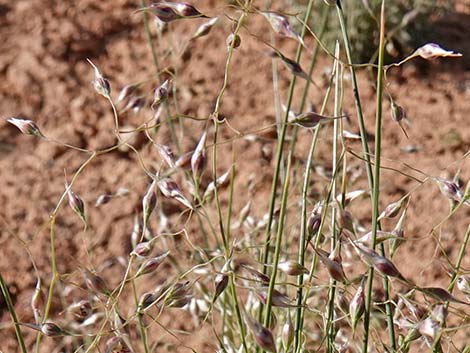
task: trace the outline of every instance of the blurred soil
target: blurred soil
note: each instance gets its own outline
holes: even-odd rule
[[[125,84],[146,80],[142,90],[148,95],[157,83],[141,15],[133,14],[138,4],[129,0],[80,0],[74,1],[32,0],[0,1],[0,113],[3,118],[18,116],[34,120],[47,137],[88,150],[102,149],[115,143],[112,111],[107,100],[96,94],[90,84],[94,73],[85,58],[90,58],[110,81],[114,99]],[[424,180],[426,176],[409,169],[407,165],[431,175],[451,179],[458,173],[463,189],[470,178],[470,165],[464,155],[470,148],[470,40],[470,4],[463,0],[455,6],[455,14],[439,23],[436,41],[446,48],[466,54],[463,58],[410,63],[401,68],[390,70],[388,90],[405,109],[412,125],[406,126],[409,140],[390,118],[389,104],[386,100],[383,136],[383,164]],[[50,236],[48,220],[64,190],[64,177],[69,181],[89,154],[20,134],[19,130],[0,119],[0,270],[11,291],[20,322],[33,322],[30,301],[37,278],[33,264],[38,268],[44,292],[50,282]],[[141,208],[141,199],[150,183],[134,152],[118,150],[93,160],[78,178],[72,189],[84,199],[91,229],[83,233],[83,225],[65,202],[60,209],[55,228],[57,263],[61,281],[57,288],[62,302],[54,302],[50,318],[59,321],[64,318],[63,307],[87,296],[78,266],[94,268],[114,287],[118,284],[124,269],[122,263],[131,250],[130,238],[134,216]],[[257,138],[237,138],[235,130],[246,133],[274,124],[275,120],[272,62],[265,47],[242,30],[242,46],[235,52],[221,112],[234,130],[226,124],[221,125],[220,141],[226,141],[218,153],[221,174],[232,164],[232,146],[235,153],[236,178],[233,210],[235,219],[248,200],[252,199],[251,217],[259,220],[267,210],[276,147],[272,138],[274,128],[256,132]],[[463,208],[432,238],[428,232],[448,213],[448,201],[430,179],[420,186],[417,182],[394,171],[384,169],[382,173],[381,208],[413,189],[406,222],[406,237],[415,238],[402,247],[394,259],[404,275],[423,285],[448,286],[448,277],[445,271],[445,256],[455,259],[470,218],[470,208]],[[187,40],[203,20],[180,21],[171,25],[161,38],[154,37],[160,68],[176,69],[175,85],[179,112],[203,119],[210,115],[223,80],[226,55],[225,39],[233,26],[224,16],[209,36],[187,44]],[[207,124],[203,121],[185,120],[180,151],[171,142],[169,130],[163,126],[155,136],[159,143],[171,145],[175,153],[192,151]],[[204,351],[215,351],[211,328],[196,329],[201,335],[182,335],[176,340],[157,329],[152,341],[170,342],[184,351],[185,345]],[[162,224],[162,218],[153,216],[150,226],[153,231],[175,232],[184,226],[185,216],[178,216],[183,209],[178,203],[165,201],[161,208],[169,218],[169,225]],[[372,136],[374,129],[375,91],[366,71],[361,71],[360,82],[367,130]],[[0,302],[0,352],[18,352],[6,307]],[[323,98],[324,78],[332,64],[331,58],[321,57],[312,78],[320,87],[310,89],[309,100],[318,108]],[[147,168],[154,172],[162,167],[156,151],[140,133],[133,142]],[[295,153],[296,178],[292,188],[299,193],[310,132],[301,130]],[[175,330],[194,330],[190,315],[177,309],[170,309],[170,315],[162,316],[162,323]],[[192,249],[184,239],[169,237],[168,244],[175,261],[187,262]],[[121,126],[135,127],[152,118],[152,110],[145,108],[137,114],[126,112],[120,118]],[[367,229],[370,225],[369,200],[357,200],[351,211]],[[214,16],[225,11],[223,1],[195,1],[201,12]],[[358,132],[351,90],[346,84],[345,109],[350,115],[346,129]],[[258,15],[246,23],[249,29],[269,41],[268,27],[264,18]],[[93,207],[99,194],[115,192],[120,187],[128,189],[129,195],[112,199],[107,205]],[[316,170],[331,168],[328,148],[320,147],[314,162]],[[279,92],[285,101],[291,75],[279,64]],[[164,281],[167,266],[154,278],[140,284],[139,291],[147,290]],[[278,39],[277,46],[293,57],[296,43],[289,39]],[[52,338],[45,338],[44,352],[67,351],[57,346]],[[327,128],[320,135],[321,147],[331,144],[331,129]],[[189,236],[198,246],[202,245],[196,226],[189,226]],[[316,176],[312,183],[312,196],[324,192],[318,187],[322,178]],[[25,328],[27,345],[32,347],[35,333]],[[294,110],[298,106],[304,81],[300,80],[299,90],[293,103]],[[360,170],[362,163],[348,156],[350,166]],[[174,176],[188,196],[181,172]],[[470,270],[470,252],[464,259],[462,267]],[[210,181],[210,164],[203,178],[203,186]],[[363,171],[361,180],[349,190],[365,187]],[[348,142],[350,148],[360,152],[359,142]],[[308,67],[308,55],[303,56],[302,65]],[[292,221],[292,237],[299,225]],[[308,37],[306,46],[313,47],[314,40]],[[127,316],[133,309],[121,308]],[[396,221],[384,224],[389,229]]]

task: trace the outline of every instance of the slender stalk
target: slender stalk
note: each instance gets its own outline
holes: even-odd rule
[[[266,303],[266,311],[264,321],[264,326],[269,327],[271,318],[272,306],[273,293],[277,275],[277,269],[279,261],[283,235],[284,229],[284,222],[286,213],[287,205],[288,192],[289,188],[291,160],[288,160],[288,163],[286,171],[286,177],[284,181],[282,194],[281,207],[279,217],[279,225],[277,231],[275,249],[272,265],[272,271],[270,279]]]
[[[334,279],[330,279],[329,294],[327,314],[327,321],[325,326],[325,330],[327,345],[327,352],[332,352],[335,350],[334,345],[334,327],[333,323],[334,305],[336,282]],[[341,76],[339,61],[335,60],[334,70],[335,80],[334,116],[341,116],[341,104],[342,106],[341,97],[342,97],[341,92],[342,87],[340,82]],[[333,170],[337,170],[338,167],[337,162],[337,152],[339,136],[339,128],[340,120],[334,120],[333,133],[332,164]],[[331,252],[335,251],[337,245],[338,239],[337,240],[338,235],[336,227],[336,213],[337,209],[334,207],[332,208],[331,223],[332,234],[331,245]],[[337,174],[334,175],[332,181],[331,188],[333,195],[336,195],[336,178]],[[339,58],[339,44],[337,41],[335,51],[335,57]]]
[[[155,68],[156,72],[157,78],[160,82],[160,72],[158,59],[155,48],[153,42],[149,24],[148,15],[146,12],[143,12],[144,25],[147,41],[149,45],[152,57],[153,64]],[[181,148],[179,143],[171,116],[169,106],[166,100],[163,103],[165,107],[167,117],[167,121],[169,126],[171,137],[174,144],[179,155],[181,152]],[[145,6],[145,2],[141,1],[142,8]]]
[[[385,23],[384,12],[385,4],[383,0],[381,8],[380,36],[379,43],[378,71],[377,72],[376,115],[375,130],[375,143],[374,180],[372,198],[372,248],[375,248],[377,231],[379,227],[378,216],[379,218],[379,198],[381,151],[382,113],[383,80],[384,66],[384,43]],[[373,275],[374,271],[371,266],[369,273],[366,294],[364,320],[364,329],[362,351],[364,353],[368,352],[369,322],[372,299]],[[395,338],[391,336],[391,341],[392,349],[395,350]],[[393,324],[389,329],[389,335],[393,334]]]
[[[14,326],[14,328],[18,343],[20,347],[22,353],[27,353],[26,347],[24,342],[23,337],[16,314],[11,298],[8,287],[4,281],[3,277],[0,272],[0,288],[8,310],[12,319]]]
[[[293,76],[290,85],[288,92],[288,96],[286,104],[286,110],[281,125],[281,129],[278,138],[278,142],[276,154],[276,163],[273,175],[271,190],[267,225],[266,226],[265,245],[261,262],[263,265],[263,273],[266,274],[268,269],[267,265],[268,263],[270,250],[271,234],[273,222],[276,199],[276,194],[279,176],[282,165],[283,150],[286,136],[288,118],[294,94],[294,90],[296,82],[296,76]],[[310,0],[306,11],[304,21],[307,22],[313,9],[314,0]],[[294,61],[299,62],[304,47],[299,43]],[[306,32],[305,25],[299,37],[303,38]]]

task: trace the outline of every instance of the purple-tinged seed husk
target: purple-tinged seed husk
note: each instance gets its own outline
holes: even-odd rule
[[[291,319],[289,311],[286,316],[286,320],[282,328],[281,336],[284,349],[285,352],[288,352],[293,342],[295,333],[294,326]]]
[[[154,145],[160,157],[170,168],[174,168],[176,167],[174,159],[174,155],[170,147],[169,146],[156,143],[154,143]]]
[[[470,295],[470,276],[466,275],[462,275],[458,277],[456,284],[457,284],[457,288],[467,297],[469,297]]]
[[[272,333],[269,329],[265,327],[255,320],[248,316],[246,316],[246,321],[252,332],[256,343],[263,349],[270,352],[276,352],[275,341]]]
[[[203,14],[192,5],[186,2],[162,2],[171,7],[183,18],[209,18]]]
[[[162,22],[165,23],[171,22],[176,20],[181,19],[181,15],[175,11],[173,7],[166,3],[154,3],[146,7],[143,7],[137,10],[136,13],[141,12],[148,12],[152,14]]]
[[[442,48],[437,44],[433,43],[428,43],[418,48],[411,56],[411,57],[415,56],[419,56],[423,58],[423,59],[430,60],[435,59],[439,57],[459,57],[463,55],[460,53],[454,53],[456,52],[446,50]]]
[[[155,89],[154,94],[153,101],[150,108],[154,109],[154,107],[158,106],[163,102],[167,100],[169,94],[170,88],[170,80],[168,79]]]
[[[390,246],[389,248],[390,258],[393,258],[394,255],[399,246],[403,243],[405,238],[404,235],[404,222],[407,210],[407,208],[405,208],[402,213],[395,227],[392,231],[393,236],[395,237],[390,239]]]
[[[100,206],[108,203],[113,197],[113,195],[111,194],[103,194],[99,195],[95,203],[95,207],[99,207]]]
[[[138,305],[137,312],[139,312],[146,309],[154,303],[159,297],[157,293],[153,292],[148,292],[146,293],[145,293],[140,297]]]
[[[157,202],[157,190],[156,192],[157,179],[153,180],[147,192],[144,196],[142,200],[143,218],[143,224],[146,226],[148,223],[149,218],[156,206]]]
[[[347,298],[346,297],[345,291],[343,289],[339,289],[335,291],[335,303],[338,308],[344,313],[347,313],[350,304]]]
[[[94,63],[89,59],[87,59],[87,60],[94,70],[94,78],[92,82],[92,84],[97,93],[98,93],[106,98],[110,98],[111,88],[109,82],[101,73]]]
[[[207,133],[208,132],[204,131],[191,157],[191,167],[193,174],[193,176],[195,180],[199,179],[200,175],[201,174],[206,162],[205,149],[205,148]]]
[[[353,331],[354,333],[356,328],[359,320],[363,314],[365,310],[365,275],[361,280],[360,284],[351,300],[349,307],[349,311],[351,319]]]
[[[120,91],[116,100],[116,104],[118,104],[129,98],[136,90],[140,85],[140,83],[136,83],[138,84],[130,84],[123,87]]]
[[[191,160],[193,153],[193,151],[189,151],[189,152],[184,153],[177,159],[175,163],[176,167],[181,168],[188,168],[191,164]]]
[[[192,40],[205,36],[210,33],[211,30],[215,24],[218,20],[218,17],[215,17],[204,23],[200,26],[198,28],[195,32],[191,38],[191,40]]]
[[[134,216],[133,225],[133,227],[130,238],[131,241],[131,245],[135,248],[140,239],[141,235],[141,228],[138,216],[136,213]]]
[[[287,19],[283,16],[277,13],[273,12],[260,12],[269,22],[274,31],[278,34],[282,36],[288,37],[296,40],[305,46],[304,42],[300,35],[293,31]]]
[[[273,288],[272,296],[271,301],[272,299],[271,305],[274,307],[282,307],[284,308],[297,307],[289,298],[277,290]],[[268,292],[268,288],[266,287],[262,287],[257,291],[255,293],[256,295],[263,304],[265,305],[267,304]]]
[[[160,180],[157,183],[159,189],[165,197],[171,198],[181,203],[185,206],[191,209],[193,208],[190,202],[189,201],[182,193],[176,182],[169,178],[164,178]]]
[[[217,178],[216,182],[212,181],[209,183],[204,193],[203,199],[208,198],[214,191],[217,186],[217,188],[221,187],[226,186],[230,180],[231,170],[231,168]]]
[[[333,254],[334,253],[330,254],[322,249],[314,247],[314,250],[317,254],[320,260],[326,268],[331,278],[335,280],[343,283],[347,281],[347,280],[340,258],[334,258]]]
[[[318,114],[314,112],[306,112],[298,115],[292,120],[288,121],[291,123],[302,127],[311,129],[316,127],[317,125],[325,123],[332,122],[337,119],[341,119],[347,116],[333,117],[329,117]]]
[[[80,301],[69,306],[70,307],[66,310],[71,313],[79,320],[83,320],[90,316],[92,314],[93,310],[92,306],[89,300],[82,300]]]
[[[46,322],[41,325],[41,331],[45,336],[52,337],[58,337],[62,336],[67,335],[67,333],[54,323],[49,321],[50,322]]]
[[[384,218],[393,218],[397,216],[403,208],[405,205],[408,199],[408,197],[406,196],[397,201],[392,203],[388,205],[387,206],[383,212],[379,215],[378,220],[380,220]]]
[[[136,245],[131,253],[131,255],[135,255],[139,258],[144,258],[151,254],[149,253],[153,250],[154,242],[150,241],[145,241],[147,242],[141,242]]]
[[[13,117],[7,118],[7,122],[17,127],[23,134],[37,136],[35,137],[45,138],[45,137],[40,130],[38,126],[35,122],[31,120]]]
[[[155,271],[163,262],[169,254],[169,251],[166,252],[156,257],[146,260],[139,268],[135,276],[138,277],[145,274],[148,274]]]
[[[85,206],[83,200],[74,192],[73,192],[68,184],[65,185],[65,186],[68,198],[69,205],[72,209],[79,217],[86,225],[87,223],[85,215]]]
[[[234,48],[232,49],[237,49],[241,44],[241,39],[239,35],[237,34],[232,33],[227,37],[226,41],[227,49],[228,50],[232,47]]]
[[[110,338],[106,341],[105,348],[105,353],[110,353],[114,352],[116,348],[120,345],[121,341],[121,339],[117,336],[115,336]]]
[[[470,305],[470,303],[465,302],[460,300],[455,297],[445,289],[444,288],[436,287],[416,287],[417,291],[418,290],[427,296],[428,296],[440,302],[452,302],[461,304]]]
[[[215,285],[215,292],[212,301],[214,304],[217,299],[224,291],[227,287],[229,281],[229,277],[228,274],[224,273],[218,273],[216,276],[214,281]]]
[[[278,269],[290,276],[297,276],[307,274],[309,273],[308,269],[307,269],[303,266],[295,261],[291,260],[287,260],[287,261],[280,262],[278,265]]]
[[[245,264],[240,265],[255,278],[255,280],[260,282],[260,284],[265,285],[269,284],[270,281],[270,277],[265,274],[261,273],[263,272],[258,271],[250,266]]]
[[[96,294],[103,294],[108,295],[111,293],[110,292],[106,283],[103,278],[102,278],[94,273],[86,269],[83,269],[82,272],[87,288]]]
[[[446,180],[441,178],[433,178],[434,180],[437,184],[442,194],[446,196],[447,198],[456,202],[460,202],[463,200],[464,196],[459,186],[453,181]],[[470,205],[469,201],[467,199],[466,204],[466,205]]]

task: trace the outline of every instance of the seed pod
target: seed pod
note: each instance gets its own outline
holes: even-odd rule
[[[329,117],[318,114],[314,112],[308,112],[297,115],[293,120],[289,122],[308,129],[315,128],[315,127],[320,124],[331,122],[337,119],[341,119],[347,117],[345,116],[333,117]]]
[[[153,292],[147,292],[149,293],[145,293],[140,297],[138,305],[137,312],[139,313],[143,310],[144,310],[153,304],[159,297],[159,295],[157,293]]]
[[[212,300],[213,304],[217,299],[223,292],[226,288],[228,284],[229,280],[229,276],[225,273],[218,273],[215,278],[215,292]]]
[[[92,314],[93,310],[91,303],[87,300],[82,300],[77,303],[72,304],[67,310],[67,311],[71,313],[79,320],[83,320],[90,316]]]
[[[293,324],[289,313],[286,316],[286,320],[282,328],[282,331],[281,336],[284,349],[285,352],[288,352],[293,342],[294,336],[295,333]]]
[[[277,290],[273,288],[272,296],[271,301],[272,299],[271,305],[275,307],[282,307],[284,308],[297,307],[289,298]],[[261,302],[265,305],[267,304],[268,291],[268,287],[262,287],[255,293]]]
[[[217,186],[217,188],[221,187],[226,186],[230,180],[231,172],[232,169],[229,169],[223,174],[219,176],[215,182],[211,181],[208,185],[204,193],[203,199],[210,197],[214,191]]]
[[[144,262],[140,267],[137,272],[135,276],[136,278],[142,275],[150,273],[156,270],[163,262],[169,254],[169,251],[166,252],[156,257],[150,259]]]
[[[125,111],[132,110],[136,114],[145,106],[146,102],[146,98],[143,96],[131,96],[128,101],[127,103],[120,112],[121,114],[127,112]]]
[[[41,307],[44,303],[44,298],[43,294],[41,290],[41,280],[38,278],[35,289],[32,296],[31,301],[31,305],[36,324],[37,323],[38,325],[41,321],[42,314],[41,313]]]
[[[403,197],[399,200],[388,205],[383,212],[379,215],[378,220],[380,220],[384,218],[393,218],[397,216],[405,205],[406,201],[408,200],[408,196]]]
[[[448,51],[442,48],[437,44],[433,43],[428,43],[418,48],[411,56],[411,57],[415,56],[419,56],[427,60],[431,60],[440,57],[459,57],[463,55],[459,53],[455,53],[452,51]]]
[[[99,195],[95,203],[95,207],[98,207],[102,205],[106,204],[112,199],[113,195],[111,194],[103,194]]]
[[[142,200],[143,216],[143,222],[145,228],[147,224],[150,216],[154,209],[155,209],[157,201],[157,194],[156,190],[157,180],[155,179],[150,186],[147,192],[144,196]]]
[[[205,150],[205,148],[207,133],[208,132],[204,131],[191,157],[191,167],[193,174],[194,180],[198,180],[203,169],[206,161]]]
[[[80,197],[75,193],[70,188],[66,182],[65,186],[67,193],[69,205],[72,209],[79,217],[83,222],[86,226],[87,223],[85,215],[85,208],[84,203]]]
[[[174,159],[174,155],[170,147],[166,145],[162,145],[157,143],[154,143],[154,147],[155,146],[160,157],[163,161],[167,163],[167,164],[170,168],[174,168],[176,167]]]
[[[131,253],[131,255],[135,255],[139,258],[144,258],[148,256],[151,252],[153,250],[154,242],[152,241],[148,241],[146,242],[142,242],[137,244],[134,248],[134,249]]]
[[[392,232],[393,236],[395,237],[390,239],[390,257],[393,258],[394,254],[398,248],[403,242],[405,238],[404,237],[404,225],[403,225],[405,218],[407,209],[405,207],[405,209],[402,213],[398,222]]]
[[[92,84],[97,93],[98,93],[106,98],[110,98],[111,88],[108,80],[105,78],[103,76],[96,66],[93,63],[90,59],[87,59],[87,60],[94,70],[94,78],[92,82]]]
[[[388,232],[377,230],[376,233],[376,244],[382,243],[387,240],[392,239],[396,237],[392,232]],[[355,241],[359,243],[363,244],[367,246],[371,246],[372,242],[372,231],[369,231]]]
[[[365,275],[361,280],[360,284],[355,293],[350,303],[349,308],[352,324],[353,332],[355,332],[356,327],[359,320],[363,314],[365,310]]]
[[[343,289],[339,289],[335,291],[335,303],[338,308],[344,313],[346,313],[348,312],[349,304],[350,304],[347,298],[346,297],[345,292]]]
[[[159,86],[155,89],[153,101],[150,108],[154,109],[154,107],[159,105],[167,99],[169,94],[170,84],[170,80],[167,79]]]
[[[172,198],[189,208],[192,209],[192,205],[191,204],[182,193],[177,184],[172,179],[168,178],[163,178],[157,182],[159,189],[165,197]]]
[[[23,134],[37,136],[35,137],[45,138],[45,137],[40,130],[36,123],[31,120],[18,118],[14,117],[7,118],[7,122],[17,127]]]
[[[116,100],[116,104],[118,104],[129,98],[136,90],[141,84],[139,83],[135,84],[130,84],[123,87],[120,91]]]
[[[442,194],[444,194],[447,198],[456,202],[460,202],[462,201],[464,196],[458,185],[455,182],[447,180],[440,178],[433,178],[433,179],[437,184]],[[468,204],[468,199],[466,202],[467,206]]]
[[[436,287],[417,287],[415,288],[424,294],[440,302],[451,302],[463,304],[468,305],[470,305],[470,303],[465,302],[458,299],[451,294],[446,290],[442,288]]]
[[[191,38],[191,40],[205,36],[209,33],[215,24],[218,20],[218,18],[216,17],[200,25]]]
[[[347,280],[343,269],[341,260],[333,258],[327,252],[322,249],[318,248],[314,248],[314,250],[318,255],[320,260],[326,268],[329,274],[334,280],[345,283]]]
[[[263,349],[270,352],[276,352],[276,349],[273,335],[271,331],[260,324],[260,323],[248,316],[246,316],[246,321],[252,332],[256,343]]]
[[[138,221],[138,217],[136,213],[134,216],[133,227],[130,238],[131,242],[131,244],[133,247],[134,248],[136,247],[141,235],[141,231],[140,222]]]
[[[271,54],[272,57],[278,57],[283,62],[286,67],[293,75],[304,79],[312,82],[308,74],[301,68],[300,64],[296,62],[296,61],[285,56],[277,50],[276,51],[273,47],[273,50]]]
[[[191,163],[191,158],[193,154],[193,151],[191,151],[183,154],[179,157],[175,163],[176,167],[181,168],[187,168]]]
[[[162,22],[166,23],[181,19],[181,14],[177,13],[175,9],[167,3],[154,3],[146,7],[143,7],[137,10],[136,13],[143,12],[151,13]]]
[[[196,17],[203,18],[208,18],[208,17],[204,15],[192,5],[186,2],[161,2],[171,7],[183,18],[192,18]]]
[[[237,49],[240,45],[241,43],[241,39],[239,35],[237,34],[232,33],[227,37],[226,41],[227,49],[228,50],[233,47],[233,49]]]
[[[52,322],[46,322],[41,325],[41,331],[45,336],[52,337],[57,337],[66,335],[68,334],[64,331],[57,325]]]
[[[121,339],[117,336],[114,336],[106,341],[105,348],[105,353],[111,353],[115,351],[121,343]]]
[[[103,278],[102,278],[94,273],[86,269],[82,269],[82,273],[85,281],[85,283],[88,288],[89,289],[96,294],[101,294],[110,295],[110,292],[106,283]]]
[[[363,261],[370,266],[372,266],[379,272],[383,275],[397,278],[403,281],[403,282],[410,283],[407,279],[404,278],[392,262],[386,258],[380,255],[372,249],[366,247],[361,244],[350,241]]]
[[[462,275],[458,277],[457,282],[457,286],[460,291],[468,297],[469,295],[470,297],[470,276],[466,275]]]
[[[292,38],[296,40],[305,46],[302,38],[298,34],[293,31],[287,19],[283,16],[279,14],[272,12],[260,12],[269,22],[274,31],[278,34],[283,36]]]
[[[290,260],[291,261],[284,261],[279,263],[278,265],[278,269],[290,276],[297,276],[305,274],[308,274],[309,272],[305,267],[298,263],[294,261]]]
[[[264,285],[268,285],[270,281],[270,277],[245,264],[240,265],[255,278],[255,280],[260,282],[260,284]]]

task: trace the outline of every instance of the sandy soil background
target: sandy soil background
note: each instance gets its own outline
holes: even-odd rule
[[[141,16],[131,14],[137,7],[136,2],[127,0],[100,1],[0,0],[0,113],[2,117],[19,116],[34,119],[48,137],[91,150],[103,148],[114,144],[112,112],[108,103],[94,92],[90,84],[93,73],[85,58],[90,58],[111,82],[114,98],[122,85],[150,78],[148,92],[157,83]],[[458,170],[463,188],[470,177],[469,163],[463,156],[470,148],[470,60],[470,3],[457,0],[454,13],[436,24],[436,41],[444,47],[463,53],[463,58],[425,63],[420,61],[390,71],[388,88],[406,110],[411,122],[408,140],[389,117],[389,104],[385,103],[383,154],[384,164],[425,179],[404,166],[404,162],[430,175],[452,178]],[[88,155],[20,134],[18,130],[0,119],[0,269],[11,291],[19,318],[24,322],[33,322],[30,301],[37,279],[32,263],[34,259],[45,289],[50,281],[50,250],[48,218],[64,190],[64,169],[69,180]],[[129,151],[116,151],[94,160],[77,180],[74,189],[86,203],[91,230],[84,232],[81,222],[66,205],[60,210],[56,226],[56,251],[62,284],[57,288],[66,304],[87,295],[78,285],[82,281],[78,266],[97,268],[112,286],[116,286],[123,270],[118,259],[126,258],[131,249],[130,237],[134,215],[139,210],[148,182],[135,154]],[[202,118],[208,118],[222,82],[226,55],[225,40],[232,26],[226,19],[210,35],[184,48],[186,40],[202,21],[195,21],[173,23],[163,39],[154,41],[162,67],[174,67],[178,74],[176,83],[179,108],[182,113]],[[406,235],[419,239],[408,243],[397,253],[396,262],[405,275],[424,285],[447,285],[444,254],[454,260],[470,218],[470,208],[461,209],[451,222],[446,223],[439,235],[443,248],[439,250],[435,240],[427,234],[448,212],[448,203],[433,182],[427,182],[413,192],[406,224]],[[235,53],[229,84],[221,111],[235,129],[246,132],[274,123],[272,63],[259,43],[242,30],[242,45]],[[237,172],[234,212],[236,216],[248,199],[253,199],[252,217],[260,219],[266,211],[273,167],[271,152],[276,149],[269,133],[264,132],[258,140],[238,138],[220,148],[220,172],[227,170],[232,158],[230,147],[234,146]],[[382,207],[418,185],[411,179],[383,170]],[[203,351],[215,351],[210,328],[203,328],[197,337],[182,335],[180,343],[161,333],[161,345],[170,342],[180,348],[187,345]],[[0,300],[0,351],[16,353],[17,347],[4,302]],[[375,91],[363,71],[360,76],[368,132],[373,134]],[[186,121],[180,152],[191,151],[206,125],[201,121]],[[148,168],[156,171],[161,166],[155,150],[140,135],[134,142]],[[162,320],[174,329],[193,330],[189,314],[174,311]],[[151,110],[145,109],[138,114],[126,113],[120,118],[123,126],[137,126],[151,117]],[[100,194],[114,192],[120,187],[128,189],[130,195],[112,200],[107,204],[96,208],[92,205]],[[210,16],[225,12],[223,1],[196,1],[199,9]],[[299,169],[304,164],[309,133],[302,130],[295,156]],[[162,209],[171,218],[167,229],[178,229],[180,205],[169,202]],[[171,239],[169,244],[175,257],[185,259],[190,249],[186,243]],[[351,114],[348,130],[358,132],[350,89],[345,96],[345,110]],[[248,21],[249,29],[264,36],[269,27],[260,15]],[[323,73],[331,66],[331,59],[322,56],[312,77],[321,85]],[[365,225],[369,222],[368,201],[360,201],[352,211]],[[281,99],[285,99],[291,75],[279,65]],[[325,147],[315,160],[315,167],[330,167]],[[295,41],[284,39],[277,41],[284,52],[294,53]],[[317,89],[312,89],[309,98],[318,107],[324,96]],[[165,127],[157,133],[158,142],[170,144],[170,135]],[[55,346],[54,339],[46,338],[43,351],[67,351]],[[56,302],[50,317],[61,320],[63,303]],[[153,287],[166,276],[161,274],[141,285],[141,289]],[[220,138],[227,141],[234,137],[233,131],[223,124]],[[168,53],[168,45],[185,54],[176,58]],[[161,225],[161,218],[153,217],[151,226],[156,232]],[[32,345],[36,336],[25,328],[27,344]],[[463,268],[470,269],[470,255],[463,260]],[[326,132],[321,135],[322,142],[331,141],[330,135]],[[300,189],[301,168],[295,188]],[[312,182],[312,194],[320,192]],[[307,38],[308,45],[313,45],[313,38]],[[352,147],[359,151],[359,144],[352,143]],[[206,172],[205,183],[210,179]],[[300,102],[296,97],[294,107]]]

